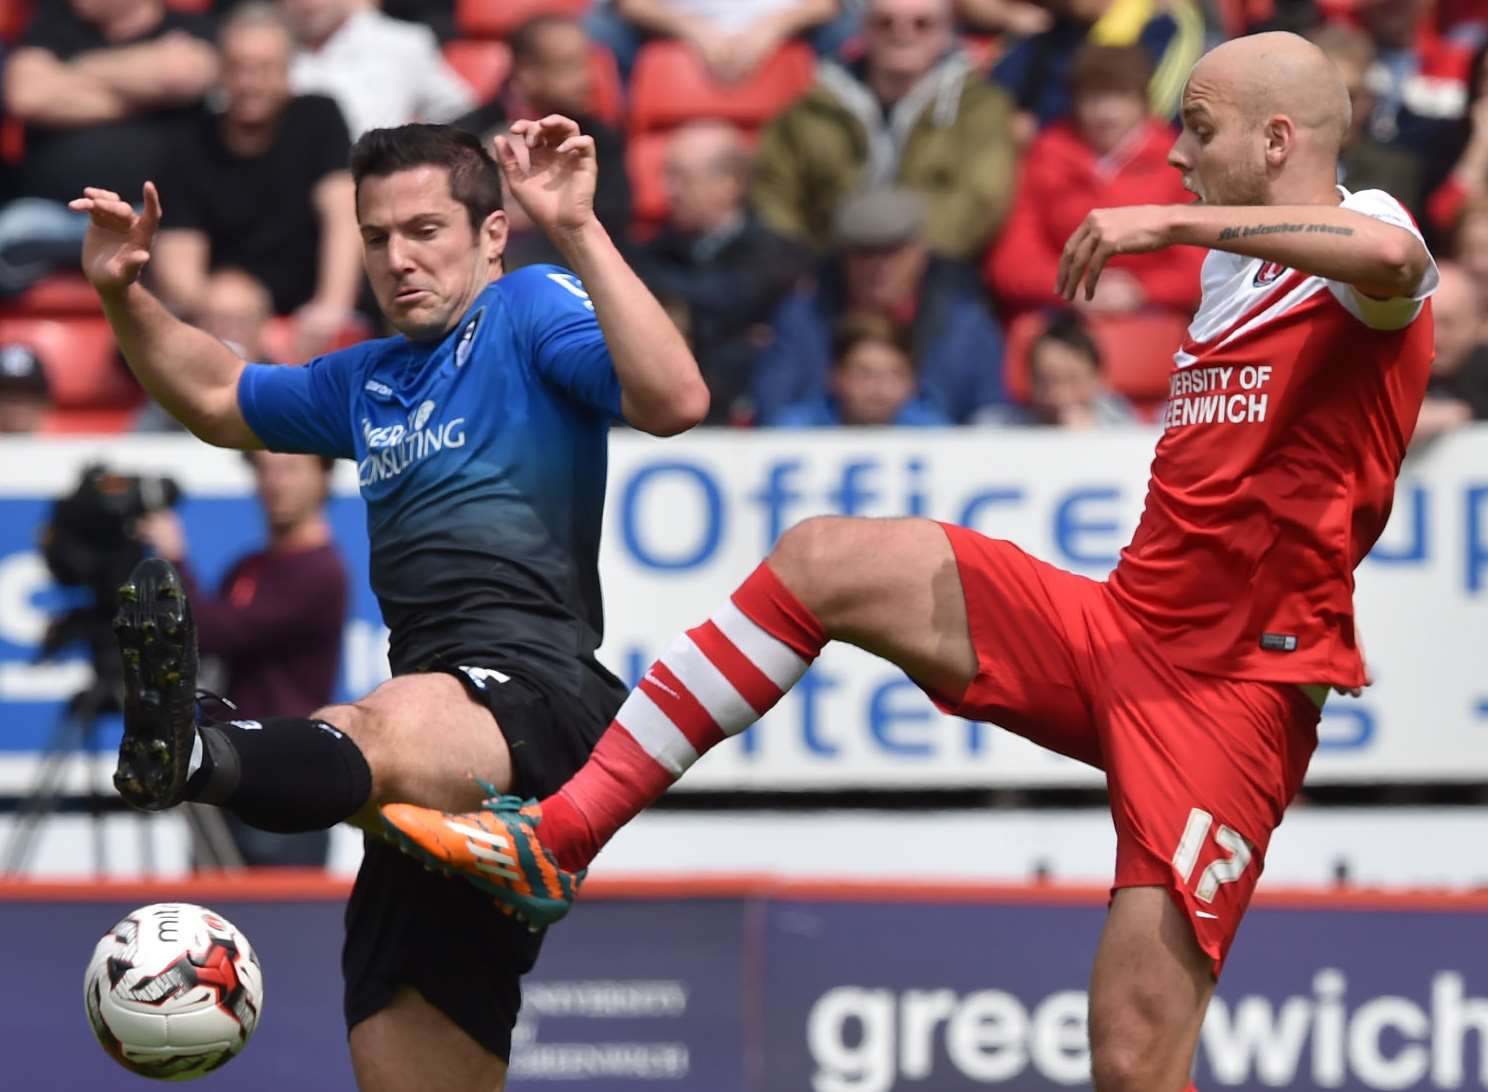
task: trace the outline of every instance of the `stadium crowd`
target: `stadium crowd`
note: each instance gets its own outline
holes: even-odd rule
[[[1068,307],[1053,288],[1062,243],[1093,207],[1188,200],[1167,158],[1182,84],[1193,61],[1217,39],[1268,27],[1309,34],[1343,70],[1355,111],[1340,184],[1389,190],[1410,208],[1445,264],[1436,310],[1438,361],[1417,437],[1431,437],[1488,414],[1488,0],[569,0],[0,0],[0,431],[108,431],[169,426],[128,377],[76,262],[86,218],[65,208],[89,184],[138,200],[145,179],[157,180],[166,213],[149,280],[166,304],[256,359],[296,362],[377,333],[363,275],[347,152],[365,129],[419,120],[452,123],[486,136],[514,120],[563,112],[596,137],[601,174],[595,209],[693,346],[714,396],[709,424],[734,426],[939,425],[1099,427],[1155,417],[1198,290],[1203,252],[1191,248],[1113,259],[1094,298]],[[507,269],[555,258],[551,246],[512,203]]]

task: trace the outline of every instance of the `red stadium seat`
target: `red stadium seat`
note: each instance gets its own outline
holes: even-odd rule
[[[663,177],[665,151],[670,134],[661,132],[632,135],[626,146],[627,169],[632,190],[632,212],[637,221],[649,224],[660,224],[666,217],[669,205]]]
[[[140,390],[121,363],[117,362],[117,346],[106,320],[100,316],[81,318],[21,317],[0,317],[0,342],[17,342],[30,346],[40,357],[47,373],[54,405],[59,409],[122,409],[133,405],[140,399]]]
[[[632,74],[629,129],[636,134],[670,128],[701,118],[726,120],[746,129],[756,129],[778,114],[809,87],[815,78],[815,55],[803,42],[788,42],[749,75],[736,83],[723,83],[713,78],[691,47],[681,41],[663,40],[646,43],[639,51]]]
[[[24,154],[24,124],[17,118],[7,117],[0,120],[0,163],[15,165],[20,163]]]
[[[453,70],[470,86],[479,102],[487,102],[498,94],[509,75],[511,64],[511,51],[505,43],[497,41],[455,40],[444,44],[442,51],[445,59]]]
[[[600,121],[612,126],[617,126],[621,123],[624,106],[624,94],[617,63],[613,54],[602,45],[594,44],[590,54],[590,67],[593,84],[591,103],[591,113]]]
[[[1123,315],[1086,315],[1087,324],[1103,355],[1106,384],[1142,409],[1149,410],[1166,399],[1173,365],[1173,354],[1184,338],[1189,318],[1173,312],[1155,311]],[[1018,317],[1008,327],[1004,361],[1005,384],[1009,398],[1025,403],[1029,394],[1028,349],[1045,325],[1045,316],[1033,312]]]
[[[561,15],[579,19],[587,14],[592,0],[455,0],[455,26],[462,36],[477,38],[504,38],[530,19],[543,15]]]
[[[125,408],[56,410],[44,414],[40,430],[44,434],[109,434],[120,433],[128,430],[137,412],[133,406]]]
[[[0,306],[0,318],[7,316],[97,316],[100,312],[99,299],[86,278],[79,273],[60,273],[49,276],[24,292],[8,298]]]

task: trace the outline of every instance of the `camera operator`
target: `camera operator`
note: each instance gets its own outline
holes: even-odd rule
[[[329,703],[333,696],[347,608],[348,580],[323,510],[330,490],[332,460],[316,456],[255,451],[244,454],[252,468],[269,535],[267,546],[235,561],[228,570],[215,597],[202,592],[186,562],[186,544],[179,519],[167,509],[141,517],[136,528],[141,538],[182,573],[194,612],[201,654],[219,657],[225,670],[224,689],[242,719],[292,712],[308,713]],[[246,865],[325,865],[329,841],[328,831],[282,836],[251,828],[224,814]]]

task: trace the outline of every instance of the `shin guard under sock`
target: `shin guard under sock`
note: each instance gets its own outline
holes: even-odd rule
[[[293,833],[327,829],[355,815],[368,802],[372,788],[371,771],[359,747],[349,736],[323,721],[305,718],[276,717],[201,724],[198,730],[203,745],[201,766],[187,779],[186,798],[227,808],[253,827],[276,833]]]

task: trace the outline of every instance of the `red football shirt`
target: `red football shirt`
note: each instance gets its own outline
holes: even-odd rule
[[[1434,347],[1429,298],[1439,277],[1433,263],[1412,299],[1370,300],[1349,286],[1254,259],[1213,250],[1202,268],[1202,300],[1175,363],[1142,520],[1109,580],[1111,591],[1165,645],[1174,663],[1198,672],[1263,681],[1361,686],[1363,666],[1353,610],[1353,571],[1386,526],[1396,478],[1426,389]],[[1344,194],[1343,206],[1419,233],[1401,205],[1380,190]]]

